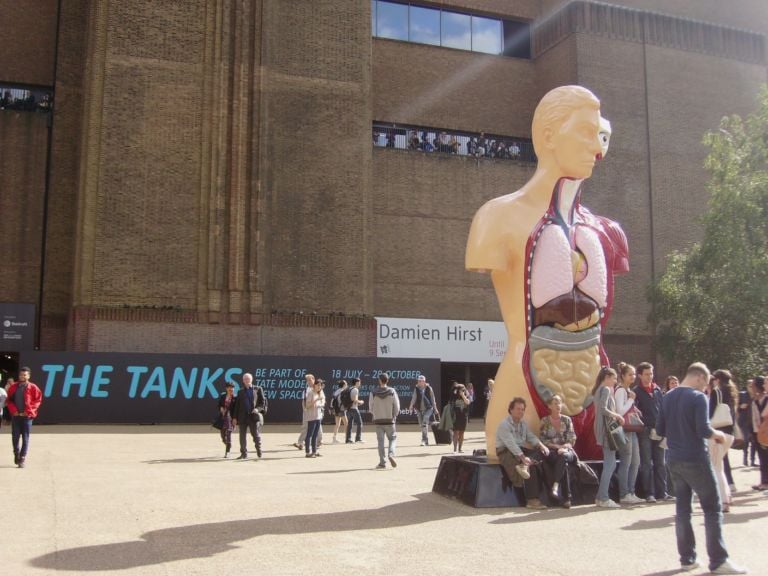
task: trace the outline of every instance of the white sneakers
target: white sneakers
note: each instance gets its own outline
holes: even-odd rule
[[[620,501],[623,504],[631,505],[645,502],[644,500],[638,497],[634,493],[629,493],[622,497]]]
[[[614,509],[616,509],[620,508],[619,504],[618,504],[612,500],[608,499],[606,500],[596,500],[595,504],[598,507]]]
[[[744,574],[748,573],[747,569],[733,564],[727,558],[727,560],[710,572],[713,574],[725,574],[727,575]],[[682,564],[680,568],[683,571],[692,571],[700,567],[699,562],[694,562],[690,564]]]
[[[529,479],[530,477],[529,467],[527,465],[523,464],[518,464],[515,468],[521,478],[525,479]]]
[[[746,574],[748,573],[747,569],[731,563],[729,559],[726,559],[723,563],[711,571],[712,574],[724,574],[728,575],[741,574]]]

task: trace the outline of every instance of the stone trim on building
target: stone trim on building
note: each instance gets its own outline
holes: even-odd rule
[[[763,34],[698,21],[607,4],[580,0],[571,3],[536,25],[533,34],[533,53],[536,58],[556,45],[565,38],[575,33],[585,33],[633,42],[637,42],[716,56],[766,66],[766,38]]]

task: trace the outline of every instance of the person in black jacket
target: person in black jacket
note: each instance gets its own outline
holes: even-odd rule
[[[640,382],[632,388],[636,395],[635,403],[642,414],[645,427],[643,432],[638,433],[640,452],[640,475],[647,503],[654,503],[658,500],[674,500],[674,496],[668,495],[667,488],[666,458],[665,449],[661,446],[662,438],[656,434],[655,427],[663,396],[662,391],[653,380],[654,376],[654,366],[647,362],[638,363],[636,370]]]
[[[249,429],[253,438],[258,459],[262,457],[261,442],[262,413],[266,404],[263,388],[253,386],[253,376],[249,373],[245,373],[242,378],[243,386],[238,393],[232,407],[233,425],[239,425],[240,455],[237,459],[246,459],[248,455],[246,435]]]
[[[235,384],[229,380],[226,384],[226,391],[219,396],[218,403],[218,407],[221,418],[221,427],[220,432],[222,441],[225,445],[225,458],[227,458],[231,448],[231,433],[234,428],[232,416],[232,409],[235,401],[234,392]]]

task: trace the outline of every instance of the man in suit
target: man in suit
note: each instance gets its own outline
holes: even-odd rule
[[[232,408],[233,425],[239,425],[240,459],[248,458],[247,441],[247,432],[250,431],[254,441],[257,457],[262,458],[261,439],[262,412],[265,406],[265,397],[262,388],[258,386],[253,387],[253,376],[249,373],[245,373],[242,378],[243,386],[238,392]]]

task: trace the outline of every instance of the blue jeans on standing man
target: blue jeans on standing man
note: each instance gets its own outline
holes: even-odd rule
[[[362,418],[358,408],[354,407],[347,410],[347,416],[348,422],[346,432],[346,442],[350,442],[353,423],[356,423],[356,431],[355,442],[360,442],[362,439]]]
[[[421,411],[417,411],[417,416],[419,424],[421,428],[422,438],[423,443],[429,445],[429,427],[430,419],[434,411],[434,410],[431,406],[425,410]]]
[[[694,491],[698,496],[700,505],[703,509],[707,551],[709,558],[709,569],[712,570],[719,566],[729,557],[722,536],[722,521],[721,502],[716,479],[711,463],[707,460],[703,462],[670,461],[669,466],[675,488],[676,504],[675,524],[678,549],[681,565],[689,565],[696,562],[695,537],[691,522],[692,506],[692,498]]]
[[[650,429],[646,428],[643,432],[637,433],[640,450],[640,472],[642,483],[646,498],[653,496],[657,499],[663,499],[668,495],[666,477],[666,450],[661,447],[661,440],[652,440],[650,437]]]
[[[22,416],[12,416],[12,443],[14,455],[24,459],[28,451],[29,437],[31,430],[33,419]],[[21,439],[21,446],[19,449],[19,439]]]
[[[380,465],[386,465],[386,457],[394,458],[396,447],[396,440],[397,436],[396,429],[394,424],[376,424],[376,433]],[[388,440],[388,450],[385,450],[384,443],[385,435]]]

